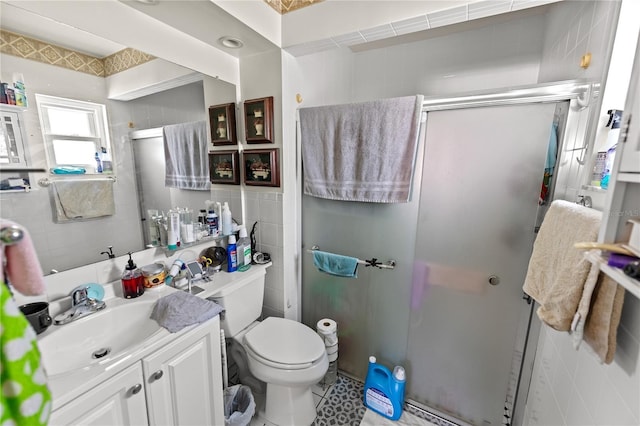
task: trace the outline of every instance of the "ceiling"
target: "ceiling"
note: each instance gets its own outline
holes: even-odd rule
[[[430,34],[440,34],[443,28],[491,17],[505,16],[508,12],[520,11],[560,0],[422,0],[418,1],[380,0],[252,0],[237,1],[213,0],[184,1],[163,0],[106,0],[128,6],[119,9],[138,18],[156,21],[172,31],[176,30],[188,40],[213,47],[235,57],[248,56],[278,48],[276,44],[257,31],[262,20],[281,26],[282,35],[278,41],[287,52],[297,56],[334,48],[347,47],[355,50],[375,47],[381,42],[385,43],[411,35],[428,38]],[[128,47],[94,35],[71,24],[60,23],[60,12],[52,13],[55,4],[72,8],[87,0],[50,0],[46,1],[0,0],[0,28],[97,57],[102,58]],[[242,40],[244,45],[240,50],[223,47],[218,40],[223,36],[230,36]],[[251,14],[242,15],[240,7],[251,8]],[[237,9],[224,8],[225,3]]]

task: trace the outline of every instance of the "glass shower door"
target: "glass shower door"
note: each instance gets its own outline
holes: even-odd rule
[[[504,404],[510,379],[512,359],[521,313],[529,307],[522,299],[522,287],[533,243],[537,206],[555,105],[551,103],[482,107],[428,112],[425,151],[418,218],[416,247],[410,301],[410,315],[407,354],[407,398],[477,425],[502,425]]]

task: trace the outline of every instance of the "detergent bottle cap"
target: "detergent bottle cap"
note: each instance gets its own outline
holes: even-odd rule
[[[372,363],[376,363],[377,360],[375,356],[370,356],[369,358],[369,362]]]
[[[393,376],[396,380],[401,381],[405,381],[406,377],[405,371],[403,367],[401,366],[395,366],[393,372]]]

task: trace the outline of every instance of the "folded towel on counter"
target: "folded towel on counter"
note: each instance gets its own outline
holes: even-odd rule
[[[210,190],[210,182],[208,148],[207,125],[205,121],[194,122],[163,126],[163,134],[166,169],[165,170],[165,186],[175,188],[197,190]]]
[[[113,190],[114,180],[110,178],[102,179],[89,179],[57,180],[51,184],[53,200],[55,208],[54,213],[56,222],[61,223],[79,220],[95,218],[106,216],[115,215],[114,191]]]
[[[23,227],[14,222],[4,219],[0,219],[0,229],[11,227],[19,227],[22,231],[22,238],[18,241],[10,245],[0,244],[0,282],[8,282],[16,290],[22,294],[28,296],[40,295],[45,293],[46,288],[41,267],[31,238],[27,230]],[[6,271],[6,277],[3,275]]]
[[[223,311],[223,307],[212,301],[198,297],[182,291],[177,291],[161,298],[157,300],[152,311],[150,318],[158,322],[162,326],[172,333],[175,333],[188,326],[204,322],[214,317]]]
[[[352,257],[315,250],[313,250],[313,254],[314,266],[322,272],[337,276],[355,278],[357,277],[357,271],[358,259]]]
[[[410,197],[423,97],[418,95],[351,104],[304,108],[300,109],[301,144],[304,167],[304,193],[315,197],[338,200],[386,203],[408,202]]]
[[[597,240],[601,219],[601,212],[577,204],[562,200],[555,200],[551,205],[544,218],[534,244],[523,288],[524,291],[540,304],[536,314],[546,324],[559,331],[569,331],[583,293],[583,289],[594,286],[598,276],[597,272],[591,274],[592,264],[584,258],[583,251],[573,247],[576,242],[591,242]]]

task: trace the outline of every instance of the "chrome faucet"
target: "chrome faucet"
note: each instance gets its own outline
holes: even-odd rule
[[[69,310],[56,316],[54,320],[54,325],[63,325],[106,308],[106,302],[88,297],[88,287],[81,287],[73,290],[71,294],[71,301],[72,305]]]

